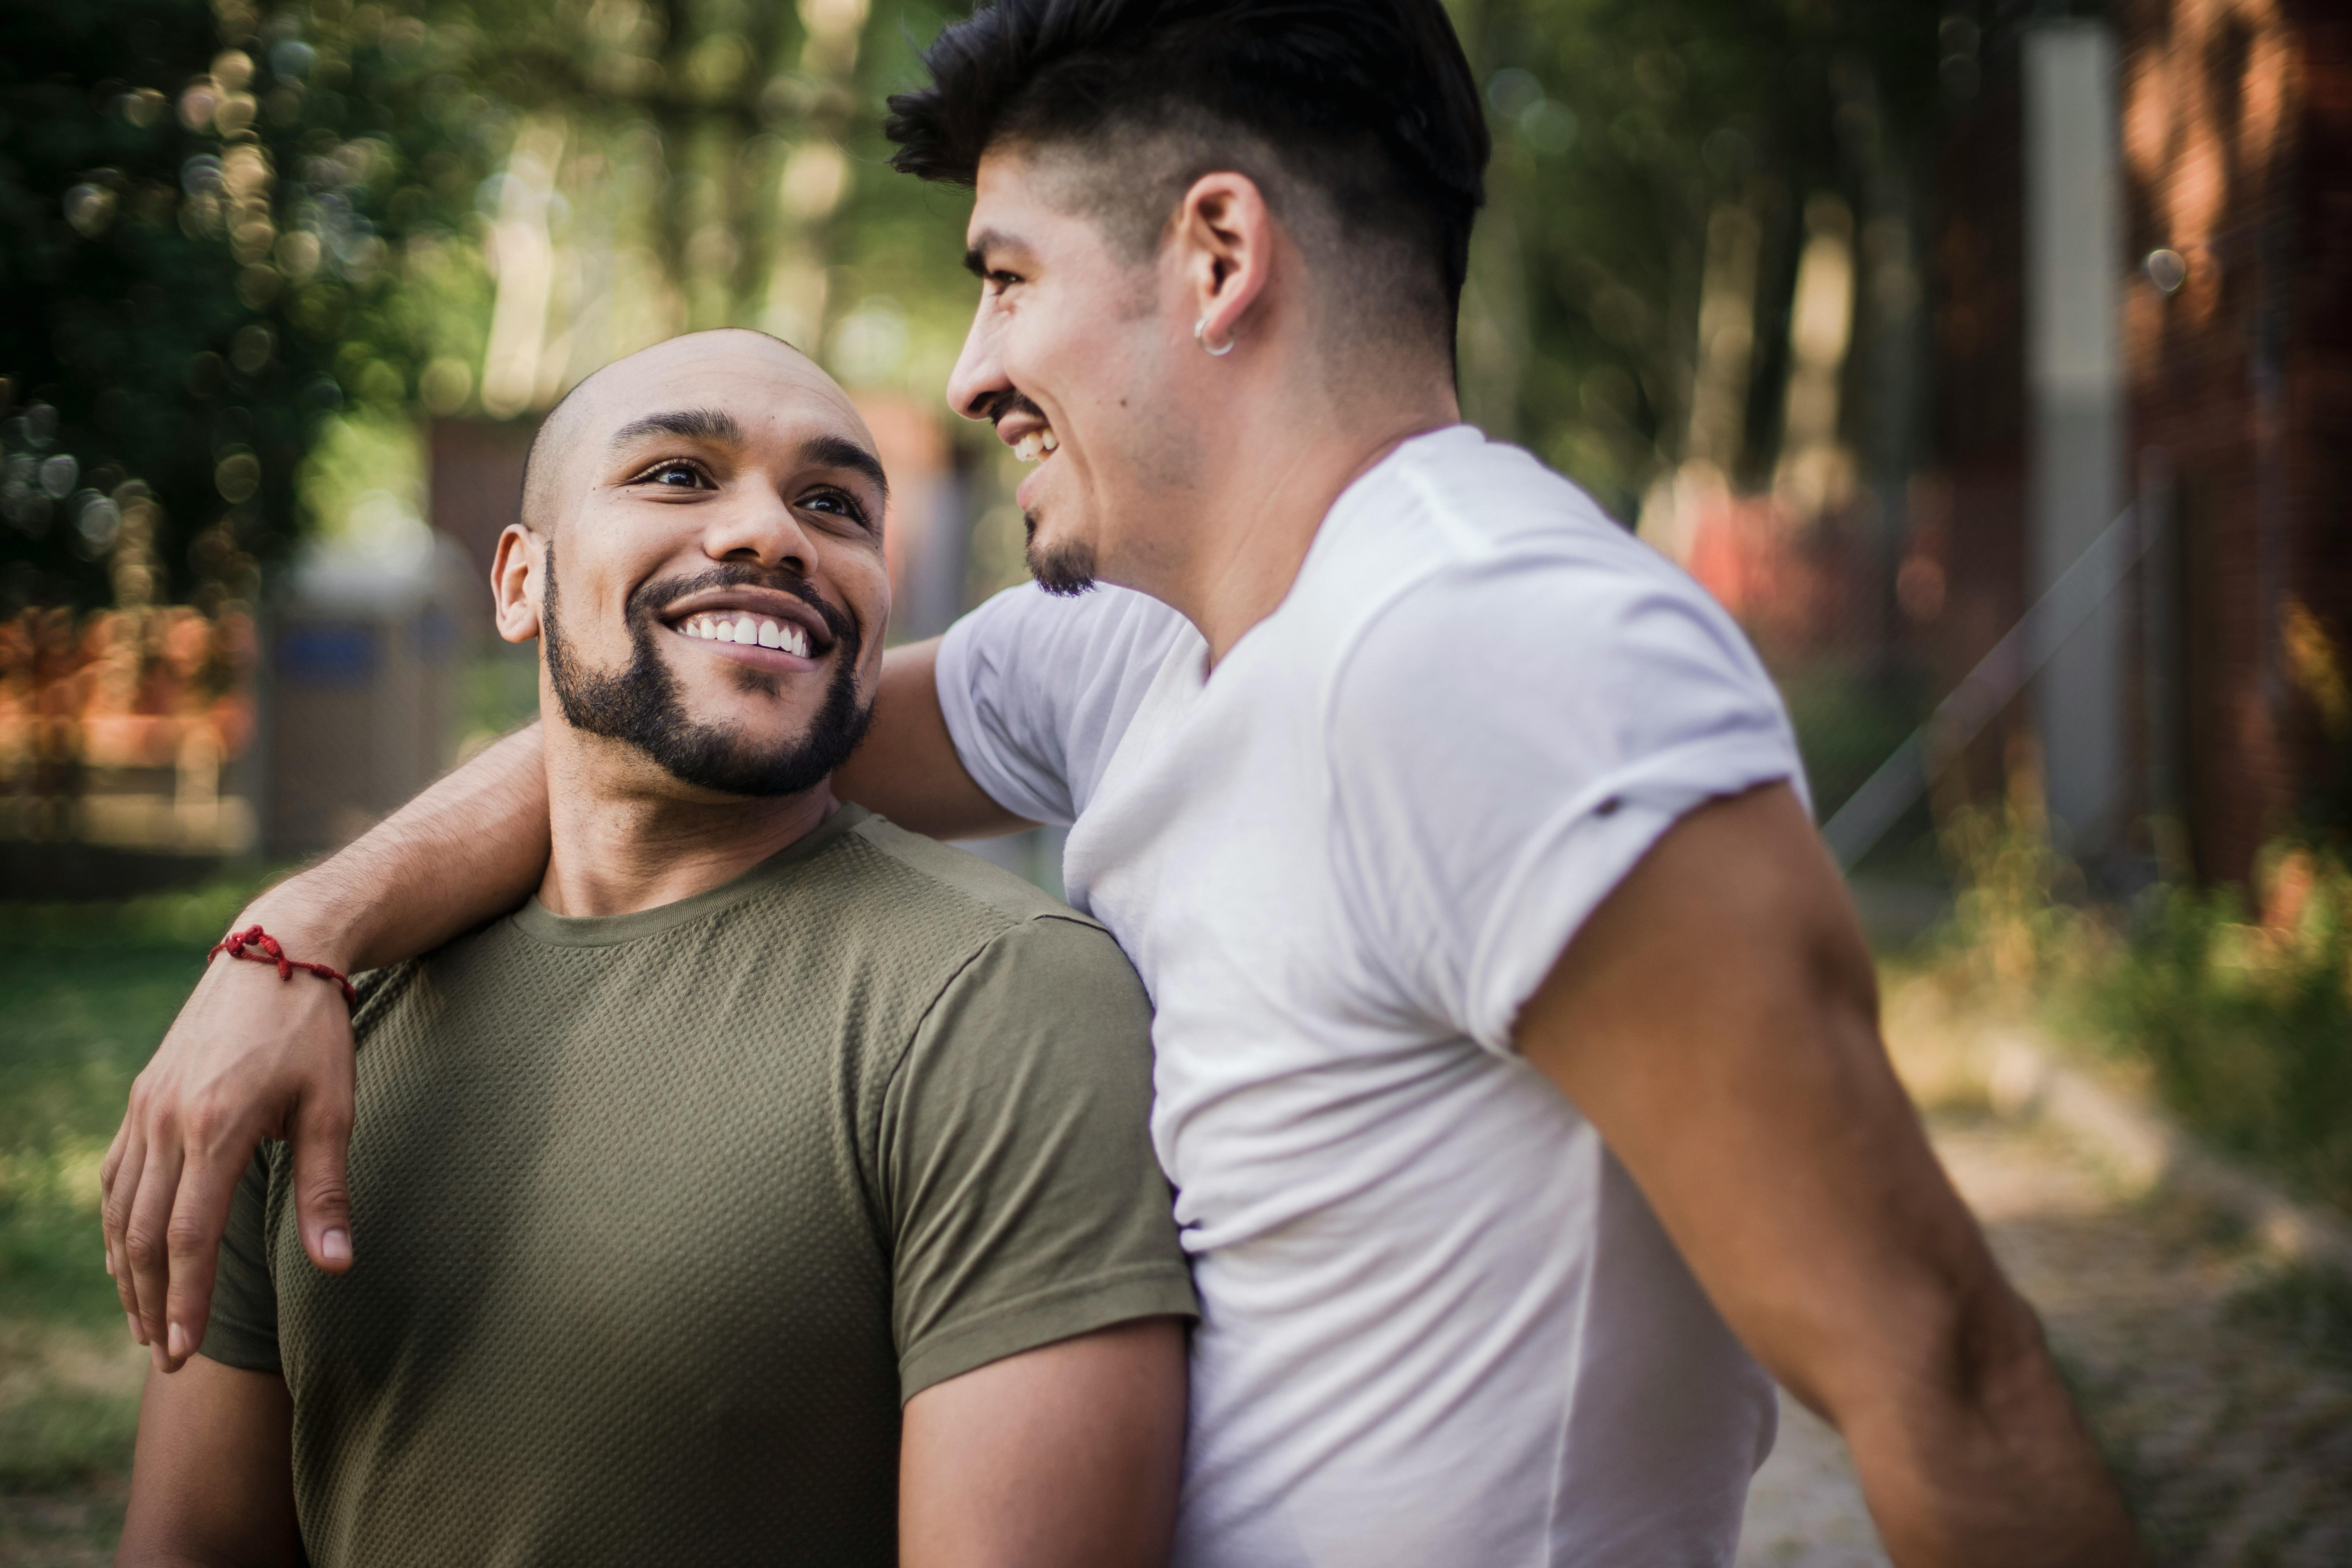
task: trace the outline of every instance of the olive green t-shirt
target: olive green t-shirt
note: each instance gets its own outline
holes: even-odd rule
[[[1132,970],[1104,931],[993,868],[845,806],[817,831],[729,885],[663,908],[610,919],[560,918],[536,902],[422,959],[372,976],[357,1011],[357,1118],[350,1161],[356,1263],[341,1277],[311,1268],[299,1247],[284,1145],[267,1145],[238,1193],[203,1353],[229,1365],[283,1373],[294,1400],[293,1486],[310,1560],[324,1564],[892,1563],[901,1404],[926,1387],[1004,1356],[1120,1321],[1195,1310],[1165,1183],[1149,1146],[1149,1005]]]

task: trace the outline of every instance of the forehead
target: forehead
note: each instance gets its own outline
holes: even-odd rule
[[[578,433],[591,441],[604,442],[647,416],[698,408],[729,415],[751,446],[778,439],[798,443],[813,435],[842,436],[872,451],[875,443],[861,416],[842,389],[818,367],[783,344],[749,334],[714,333],[671,341],[613,364],[595,377]]]
[[[1073,241],[1103,244],[1098,224],[1089,218],[1086,169],[1075,151],[992,146],[980,160],[975,176],[974,203],[967,231],[967,244],[1008,243],[1034,246],[1056,246]]]

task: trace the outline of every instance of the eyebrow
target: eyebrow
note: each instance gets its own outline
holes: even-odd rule
[[[889,492],[887,478],[881,462],[874,454],[855,441],[840,436],[823,435],[810,437],[801,447],[802,459],[814,465],[848,469],[870,480],[880,492],[887,503]]]
[[[635,420],[615,431],[609,444],[616,449],[646,436],[663,434],[720,444],[741,445],[745,438],[740,423],[724,411],[699,408],[656,413]]]
[[[993,248],[1013,247],[1019,244],[1013,237],[991,227],[974,237],[964,257],[964,265],[967,270],[984,280],[989,271],[985,259],[986,254]]]

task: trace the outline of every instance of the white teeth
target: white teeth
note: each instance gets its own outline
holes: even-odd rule
[[[805,658],[809,655],[809,638],[805,629],[793,623],[709,613],[691,616],[679,623],[677,629],[688,637],[748,646],[757,646]]]
[[[1043,448],[1045,453],[1052,453],[1058,449],[1058,439],[1050,429],[1043,433]]]
[[[1051,449],[1048,444],[1050,437],[1043,431],[1033,431],[1023,436],[1013,446],[1013,449],[1017,460],[1026,463],[1038,461],[1045,451]]]

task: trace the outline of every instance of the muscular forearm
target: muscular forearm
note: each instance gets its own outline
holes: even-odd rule
[[[2134,1564],[2141,1560],[2133,1525],[2069,1399],[2029,1307],[2004,1286],[1997,1286],[1947,1331],[1924,1338],[1906,1374],[1888,1375],[1876,1388],[1846,1390],[1828,1413],[1846,1436],[1890,1556],[1901,1568],[1936,1568],[1995,1562],[2024,1568]]]
[[[535,724],[502,740],[438,782],[342,851],[259,895],[239,923],[262,923],[297,953],[315,955],[348,973],[378,966],[425,952],[523,901],[541,882],[550,851],[547,785],[540,728]]]

